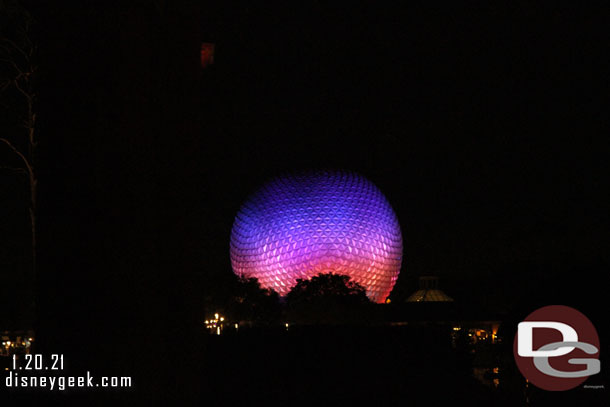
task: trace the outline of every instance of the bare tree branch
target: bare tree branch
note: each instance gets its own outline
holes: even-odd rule
[[[28,276],[34,284],[37,279],[37,235],[36,231],[37,181],[34,163],[35,159],[36,135],[35,94],[33,90],[32,76],[36,69],[32,61],[36,54],[36,48],[29,35],[30,26],[33,21],[28,11],[17,4],[17,9],[20,13],[19,18],[20,24],[12,39],[5,37],[0,38],[0,64],[4,70],[0,83],[0,92],[6,97],[0,104],[8,113],[16,111],[22,122],[19,130],[11,129],[14,135],[1,134],[0,143],[5,145],[20,159],[23,164],[0,165],[0,170],[26,174],[30,193],[27,206],[29,214],[31,238],[31,268]],[[34,316],[36,305],[36,298],[32,297],[29,306]],[[19,93],[16,96],[10,87],[12,84]],[[22,133],[24,128],[28,135]],[[15,95],[19,100],[15,100]]]
[[[2,142],[6,144],[15,154],[19,156],[22,161],[27,169],[27,173],[32,177],[34,173],[32,168],[28,160],[10,141],[5,138],[0,138],[0,142]]]
[[[0,166],[0,170],[6,170],[18,173],[22,173],[26,175],[28,174],[26,170],[24,168],[5,166]]]
[[[20,73],[21,75],[22,71],[14,61],[9,59],[2,58],[1,57],[0,62],[4,62],[9,64],[16,70],[19,75]]]
[[[19,83],[19,80],[17,79],[14,80],[14,85],[21,94],[27,99],[29,105],[32,101],[32,95],[24,90]]]
[[[14,42],[11,40],[5,37],[6,38],[1,38],[0,41],[2,41],[11,45],[12,49],[16,50],[17,51],[29,62],[30,57],[27,52],[26,52]]]

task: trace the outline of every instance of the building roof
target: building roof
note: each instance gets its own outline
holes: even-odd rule
[[[407,298],[406,302],[440,302],[438,301],[446,302],[450,302],[454,300],[447,295],[441,290],[437,289],[420,289]]]
[[[419,288],[417,291],[407,298],[406,302],[450,302],[454,301],[454,300],[438,288],[438,278],[434,276],[423,276],[419,278]]]

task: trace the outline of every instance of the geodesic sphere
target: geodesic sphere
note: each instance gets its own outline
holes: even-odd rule
[[[257,277],[262,287],[273,289],[284,297],[296,283],[296,279],[308,279],[320,273],[331,273],[347,275],[365,288],[368,296],[373,302],[383,302],[392,290],[400,271],[402,255],[402,236],[397,218],[389,203],[377,187],[362,176],[349,172],[312,172],[280,177],[270,181],[249,198],[240,209],[234,222],[231,235],[230,252],[233,271],[241,277]]]

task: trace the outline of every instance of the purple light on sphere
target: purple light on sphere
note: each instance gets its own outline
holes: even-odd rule
[[[331,273],[347,275],[366,289],[368,297],[375,302],[383,302],[390,293],[400,272],[402,253],[402,236],[396,215],[381,191],[372,183],[360,175],[349,172],[313,172],[276,178],[265,185],[246,201],[239,211],[232,228],[230,249],[232,268],[237,275],[245,277],[256,277],[264,288],[271,288],[284,297],[296,283],[296,279],[308,279],[320,273]]]

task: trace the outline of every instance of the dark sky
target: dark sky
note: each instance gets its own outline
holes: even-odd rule
[[[358,171],[376,183],[394,206],[403,230],[405,253],[400,283],[403,294],[415,289],[418,274],[439,274],[448,294],[469,303],[515,307],[522,299],[593,308],[597,302],[584,292],[602,293],[592,279],[608,271],[608,82],[609,32],[599,9],[541,8],[523,2],[512,7],[333,7],[317,1],[307,6],[253,6],[244,8],[184,2],[154,7],[164,2],[135,2],[84,2],[73,5],[31,6],[39,48],[40,285],[46,330],[66,332],[60,341],[77,334],[120,336],[134,324],[172,332],[201,319],[204,293],[230,273],[228,242],[234,214],[250,192],[271,176],[301,168],[344,168]],[[199,48],[202,40],[216,43],[215,65],[202,72],[199,65]]]

